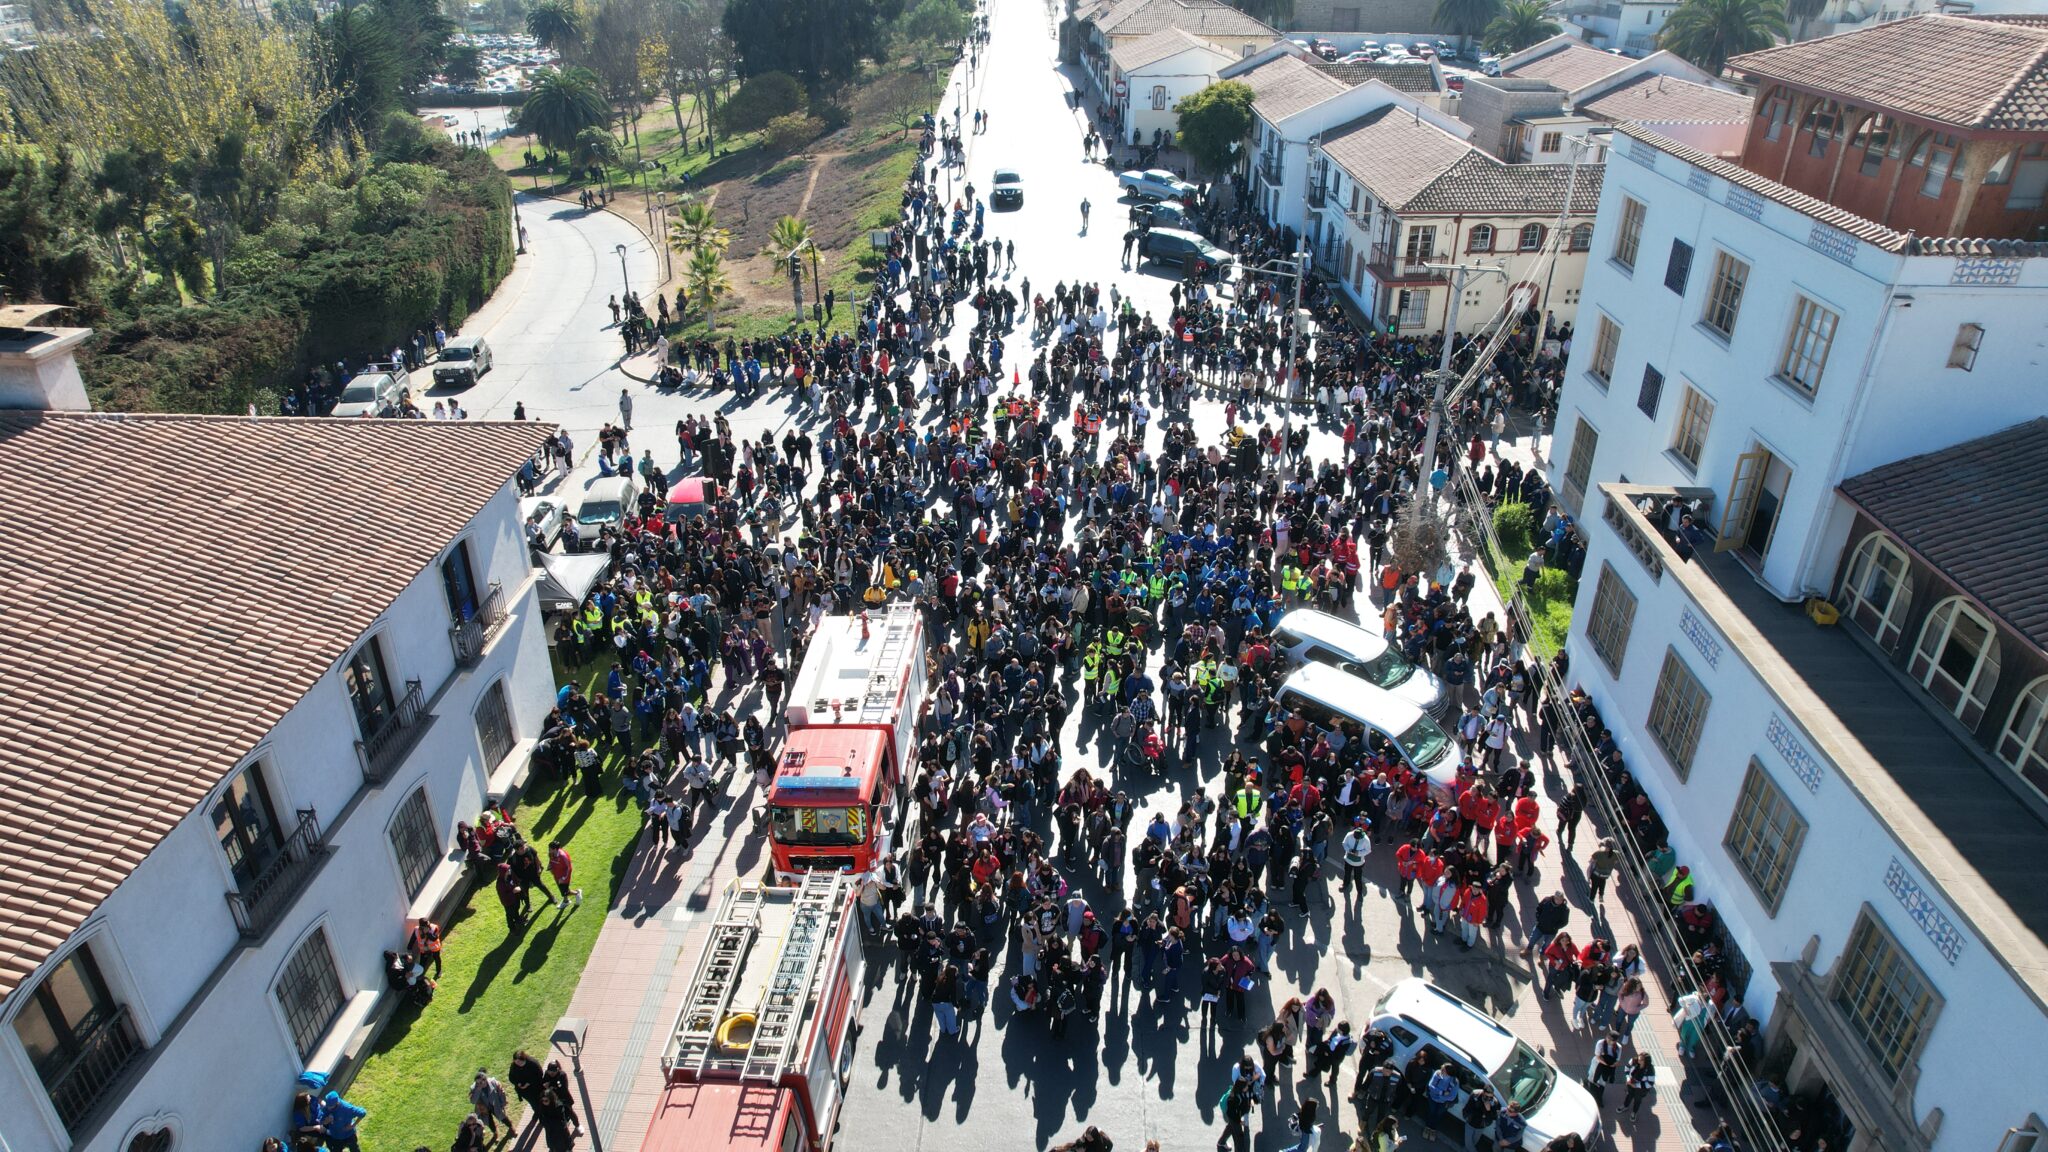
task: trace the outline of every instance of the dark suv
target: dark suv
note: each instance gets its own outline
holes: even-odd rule
[[[1205,274],[1230,263],[1229,254],[1219,249],[1197,234],[1177,229],[1155,228],[1145,236],[1141,256],[1159,263],[1179,266],[1184,273]]]

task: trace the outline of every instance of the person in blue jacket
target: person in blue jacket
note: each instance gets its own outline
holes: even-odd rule
[[[366,1111],[341,1097],[338,1092],[329,1091],[320,1104],[328,1148],[333,1152],[362,1152],[358,1136],[359,1122],[366,1117]]]

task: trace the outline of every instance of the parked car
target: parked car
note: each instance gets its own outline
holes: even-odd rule
[[[1137,203],[1132,206],[1130,216],[1132,223],[1146,225],[1152,228],[1164,228],[1190,230],[1191,223],[1186,211],[1180,204],[1169,201]]]
[[[360,373],[347,382],[331,415],[339,417],[382,416],[395,412],[405,388],[403,381],[394,373],[382,371]]]
[[[1428,670],[1408,662],[1402,652],[1376,632],[1317,609],[1295,609],[1282,616],[1272,631],[1272,647],[1290,668],[1313,663],[1326,665],[1366,680],[1441,721],[1451,721],[1453,702],[1441,680]]]
[[[1146,234],[1140,254],[1142,258],[1177,266],[1185,273],[1200,274],[1229,265],[1231,256],[1196,233],[1179,229],[1156,228]]]
[[[1339,58],[1337,64],[1358,64],[1369,63],[1376,57],[1371,53],[1362,50],[1349,53]]]
[[[1196,186],[1182,180],[1170,171],[1162,169],[1141,171],[1127,171],[1119,174],[1119,185],[1139,196],[1157,200],[1176,200],[1196,192]]]
[[[1462,92],[1465,85],[1465,76],[1454,73],[1445,74],[1444,80],[1445,88],[1452,92]]]
[[[492,351],[484,338],[476,336],[460,336],[449,340],[438,356],[432,373],[435,385],[467,387],[472,385],[493,366]]]
[[[1499,57],[1482,53],[1477,59],[1478,67],[1482,74],[1489,77],[1497,77],[1501,75],[1501,66]]]
[[[994,174],[990,200],[991,208],[1022,207],[1023,191],[1020,174],[1012,169],[997,169]]]
[[[1310,47],[1313,52],[1325,60],[1335,60],[1339,54],[1334,44],[1326,39],[1318,37],[1312,39]]]
[[[628,513],[633,511],[637,495],[636,484],[632,474],[598,477],[589,483],[575,513],[580,539],[587,543],[594,540],[600,531],[607,526],[617,528]]]
[[[520,506],[529,544],[534,550],[544,552],[552,550],[562,534],[564,515],[562,503],[554,497],[530,497],[521,500]]]
[[[1557,1136],[1577,1132],[1590,1146],[1599,1138],[1600,1110],[1587,1090],[1536,1052],[1531,1046],[1477,1008],[1418,976],[1397,982],[1377,1003],[1369,1026],[1383,1030],[1394,1044],[1396,1067],[1406,1067],[1415,1053],[1424,1052],[1427,1065],[1449,1064],[1458,1083],[1458,1096],[1449,1113],[1459,1116],[1470,1093],[1482,1087],[1490,1088],[1500,1104],[1517,1103],[1527,1124],[1521,1148],[1539,1152]]]

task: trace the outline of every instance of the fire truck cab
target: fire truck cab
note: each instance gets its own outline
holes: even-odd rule
[[[918,723],[928,699],[922,620],[912,604],[891,605],[878,621],[870,615],[822,618],[793,686],[785,718],[789,727],[769,791],[772,865],[779,879],[792,879],[813,870],[866,872],[900,839],[907,810],[908,785],[917,764]]]
[[[657,1102],[643,1146],[644,1152],[692,1152],[709,1147],[750,1152],[828,1152],[852,1068],[857,1027],[853,1001],[864,974],[864,953],[852,913],[853,879],[837,873],[810,873],[796,887],[768,887],[754,881],[736,881],[727,890],[663,1054],[664,1091]]]

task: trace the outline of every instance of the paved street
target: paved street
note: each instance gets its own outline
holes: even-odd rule
[[[1388,985],[1421,974],[1494,1013],[1576,1080],[1584,1071],[1591,1038],[1570,1032],[1564,1007],[1533,996],[1527,963],[1515,956],[1523,920],[1538,897],[1561,885],[1574,899],[1573,930],[1589,928],[1580,862],[1547,857],[1539,882],[1518,884],[1508,937],[1465,954],[1448,942],[1425,942],[1393,903],[1391,844],[1373,857],[1364,898],[1291,920],[1291,939],[1276,956],[1274,981],[1253,991],[1249,1022],[1203,1034],[1192,993],[1174,1002],[1115,989],[1098,1026],[1077,1023],[1068,1042],[1053,1042],[1040,1019],[1014,1023],[1004,996],[957,1041],[940,1039],[930,1011],[894,981],[892,946],[876,947],[862,1040],[838,1143],[847,1152],[899,1152],[906,1147],[1045,1148],[1095,1123],[1135,1150],[1149,1136],[1173,1148],[1202,1148],[1221,1132],[1215,1108],[1232,1062],[1284,997],[1328,987],[1343,1018],[1362,1024]],[[652,446],[659,461],[675,459],[667,431],[684,412],[724,412],[741,438],[809,416],[776,390],[744,409],[727,395],[667,394],[625,378],[605,301],[622,283],[615,245],[626,244],[626,274],[643,293],[654,284],[653,258],[641,233],[619,218],[552,201],[521,201],[530,251],[503,291],[466,329],[492,338],[499,367],[463,398],[472,416],[504,418],[522,401],[530,418],[563,422],[585,464],[569,484],[585,480],[596,428],[615,417],[621,387],[635,395],[636,447]],[[1022,210],[988,215],[988,234],[1016,242],[1019,280],[1048,295],[1055,280],[1111,282],[1162,321],[1171,309],[1167,276],[1121,268],[1118,256],[1127,213],[1110,170],[1082,162],[1083,117],[1065,102],[1072,82],[1056,68],[1054,32],[1037,0],[997,0],[993,47],[968,85],[959,74],[940,107],[970,125],[976,108],[994,112],[990,132],[970,137],[965,179],[984,195],[996,167],[1017,168],[1027,189]],[[591,1022],[582,1061],[595,1133],[606,1152],[636,1152],[659,1086],[658,1058],[700,941],[704,911],[730,877],[759,869],[762,847],[743,817],[751,788],[735,780],[725,814],[705,832],[693,857],[636,860],[625,899],[608,922],[570,1012]],[[1682,1101],[1662,991],[1635,1034],[1662,1068],[1657,1109],[1609,1136],[1642,1152],[1675,1152],[1698,1145],[1693,1111]],[[1194,766],[1166,778],[1119,781],[1139,800],[1140,822],[1155,809],[1171,814],[1193,786],[1215,789],[1226,744],[1215,732]],[[1268,1096],[1256,1143],[1267,1152],[1293,1142],[1281,1121],[1296,1100],[1291,1084]],[[1097,762],[1094,723],[1076,713],[1064,735],[1070,766]],[[1221,404],[1198,400],[1192,420],[1205,441],[1225,430]],[[1613,919],[1592,922],[1626,945],[1637,933],[1616,899]],[[1322,1146],[1344,1147],[1357,1125],[1346,1104]],[[1335,428],[1317,428],[1310,455],[1335,455]],[[1500,610],[1483,580],[1472,611]],[[1598,837],[1590,820],[1578,840],[1581,862]],[[1092,200],[1093,227],[1083,235],[1078,203]],[[1089,891],[1097,906],[1114,908],[1121,895]],[[1023,330],[1013,360],[1029,363]],[[966,324],[954,330],[955,351],[965,346]]]

